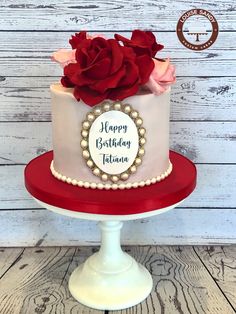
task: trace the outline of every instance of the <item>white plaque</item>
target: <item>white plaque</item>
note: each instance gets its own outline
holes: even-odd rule
[[[139,137],[137,128],[133,120],[126,114],[120,111],[112,110],[100,115],[93,123],[89,132],[88,145],[91,157],[97,167],[107,174],[115,175],[124,172],[134,163],[139,147]]]
[[[86,120],[83,121],[81,133],[82,137],[81,142],[82,153],[88,167],[90,168],[94,175],[100,177],[102,181],[109,181],[116,182],[120,180],[126,181],[129,177],[129,176],[136,172],[138,167],[141,165],[143,156],[145,152],[144,146],[146,141],[145,136],[146,129],[143,126],[143,121],[138,112],[132,108],[128,103],[124,105],[120,102],[111,103],[105,102],[100,106],[94,107],[92,111],[88,112],[86,116]]]

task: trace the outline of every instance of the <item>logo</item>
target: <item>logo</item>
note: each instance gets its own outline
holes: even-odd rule
[[[209,12],[205,10],[201,9],[193,9],[184,13],[180,18],[177,24],[176,32],[179,39],[182,44],[187,48],[192,50],[197,51],[203,50],[208,48],[216,41],[219,31],[218,24],[214,16]]]

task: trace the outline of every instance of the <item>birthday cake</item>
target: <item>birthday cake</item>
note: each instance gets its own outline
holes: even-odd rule
[[[102,189],[121,189],[142,187],[162,181],[172,172],[172,165],[169,159],[169,121],[170,99],[170,85],[175,82],[175,69],[168,59],[160,59],[155,56],[164,46],[157,43],[154,34],[148,31],[134,30],[130,40],[116,33],[112,39],[108,39],[101,35],[91,36],[84,32],[77,33],[69,40],[72,50],[62,49],[53,54],[52,59],[60,63],[64,72],[60,83],[51,84],[52,114],[53,157],[50,169],[54,177],[66,183],[85,188]]]

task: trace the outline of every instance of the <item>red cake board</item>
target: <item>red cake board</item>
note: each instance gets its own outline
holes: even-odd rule
[[[92,214],[115,215],[125,215],[138,214],[164,208],[175,204],[186,198],[194,189],[196,185],[196,167],[190,160],[178,153],[170,151],[170,159],[173,165],[173,169],[171,173],[167,178],[160,182],[143,187],[120,190],[103,190],[87,188],[83,188],[62,182],[55,178],[51,173],[50,168],[50,164],[53,158],[53,152],[50,151],[32,160],[25,168],[25,184],[26,188],[31,195],[37,199],[45,203],[68,210]]]

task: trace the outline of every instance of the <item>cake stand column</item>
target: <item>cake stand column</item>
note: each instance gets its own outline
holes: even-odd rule
[[[137,304],[144,300],[150,294],[152,287],[152,279],[150,274],[143,266],[139,264],[130,256],[126,253],[122,251],[120,244],[120,233],[123,223],[119,221],[103,221],[98,224],[101,230],[101,246],[99,251],[87,259],[87,261],[72,272],[69,282],[69,289],[74,298],[85,305],[96,309],[105,310],[117,310],[127,308]]]

